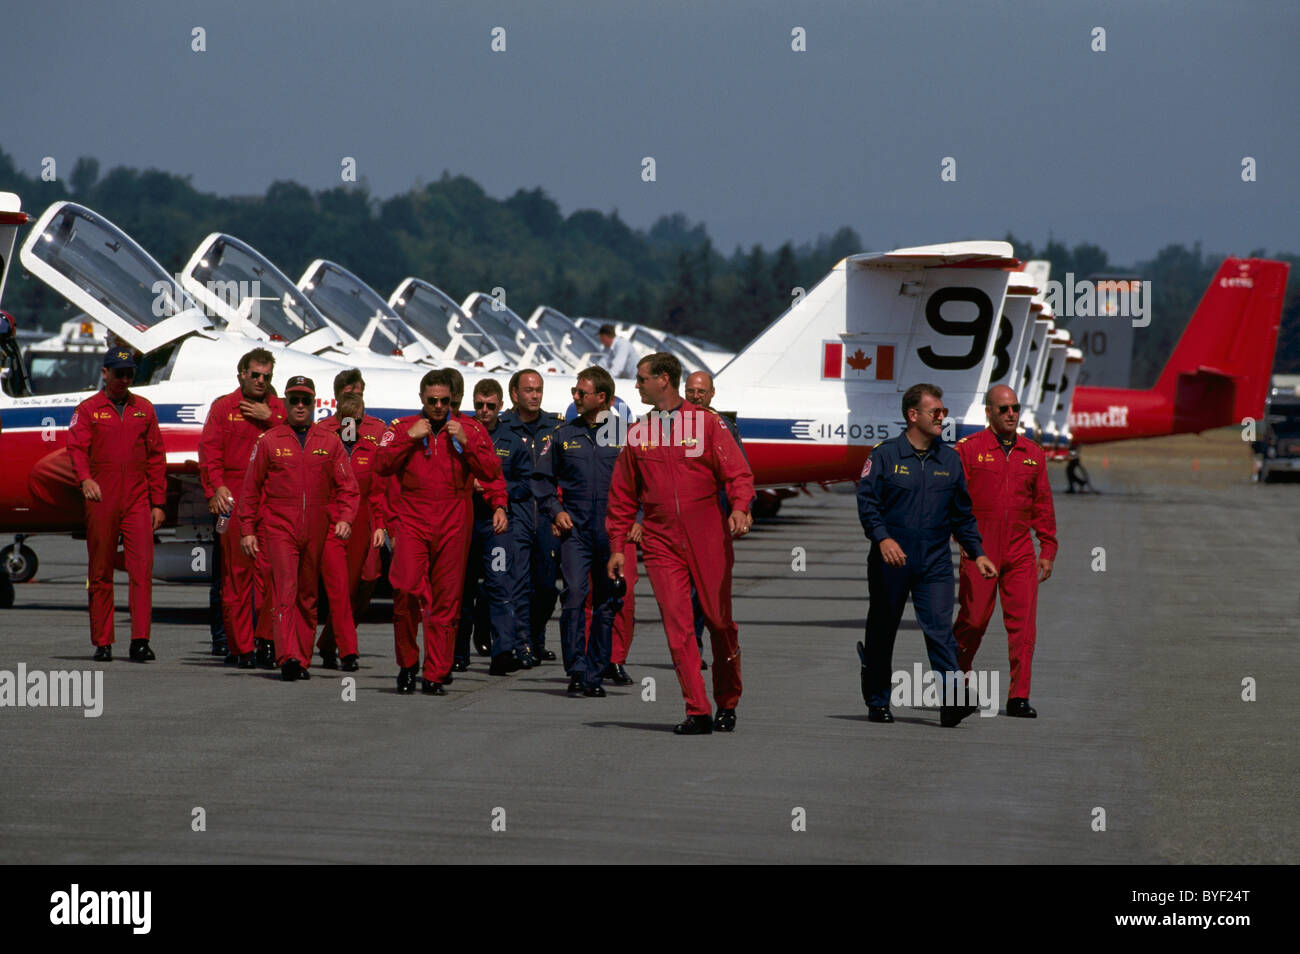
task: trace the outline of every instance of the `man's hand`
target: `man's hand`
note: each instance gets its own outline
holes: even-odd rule
[[[733,510],[729,518],[729,528],[730,532],[733,537],[739,536],[748,533],[753,521],[746,512],[739,510]]]
[[[152,530],[157,531],[162,525],[165,519],[165,513],[163,509],[158,507],[151,508]]]
[[[625,563],[625,555],[621,550],[612,553],[607,565],[607,574],[610,579],[617,579],[622,574]]]
[[[81,489],[86,500],[97,502],[102,500],[102,495],[101,488],[95,480],[89,478],[81,482]]]
[[[234,502],[233,496],[227,487],[223,485],[217,489],[216,493],[210,498],[208,503],[210,513],[214,515],[229,515],[233,509]]]
[[[449,437],[458,440],[463,445],[465,441],[465,429],[461,422],[455,417],[449,415],[446,427]]]
[[[985,579],[993,579],[998,576],[998,572],[993,562],[986,556],[980,556],[975,560],[976,566]]]
[[[556,537],[572,530],[574,525],[571,516],[565,511],[560,511],[553,523],[553,527]]]
[[[626,538],[628,543],[636,544],[641,541],[643,534],[643,525],[637,522],[632,525],[627,534]]]
[[[1053,561],[1049,559],[1039,558],[1037,562],[1039,572],[1038,583],[1044,582],[1052,576],[1053,568]]]
[[[430,421],[426,417],[422,416],[408,430],[407,435],[414,440],[419,441],[427,437],[432,433],[432,429]]]
[[[386,532],[381,528],[373,530],[371,541],[371,547],[375,548],[384,547],[386,540]]]
[[[906,563],[906,555],[899,545],[891,538],[887,538],[879,543],[879,548],[882,559],[888,565],[896,567],[903,567]]]
[[[493,518],[493,529],[495,534],[505,533],[508,528],[508,518],[506,510],[501,507],[494,509]]]
[[[260,402],[255,402],[245,399],[240,402],[239,409],[242,415],[247,419],[258,421],[266,421],[271,419],[272,415],[272,411],[268,403]]]
[[[351,534],[351,524],[346,521],[339,521],[335,526],[334,531],[336,536],[343,540],[347,540]]]
[[[255,557],[258,552],[258,546],[256,534],[251,534],[241,537],[240,544],[245,555],[251,558]]]

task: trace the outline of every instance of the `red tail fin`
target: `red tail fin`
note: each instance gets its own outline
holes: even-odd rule
[[[1263,259],[1225,258],[1188,324],[1153,390],[1172,402],[1174,409],[1174,431],[1195,431],[1235,423],[1247,417],[1261,417],[1269,386],[1289,269],[1288,263]]]

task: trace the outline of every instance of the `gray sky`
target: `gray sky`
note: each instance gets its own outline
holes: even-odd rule
[[[1047,237],[1099,243],[1121,265],[1149,256],[1166,243],[1202,241],[1208,252],[1300,251],[1299,6],[1291,3],[1143,2],[1064,4],[883,0],[815,3],[664,0],[645,5],[586,2],[299,2],[53,2],[9,6],[2,19],[8,89],[0,101],[0,146],[33,175],[49,155],[65,177],[78,156],[190,175],[197,188],[222,194],[259,194],[278,178],[322,189],[339,183],[341,158],[352,155],[374,194],[384,198],[450,171],[474,177],[496,198],[539,185],[568,213],[580,208],[615,209],[637,228],[676,210],[706,224],[718,247],[811,240],[844,224],[858,229],[868,249],[1015,233],[1040,245]],[[807,29],[807,53],[791,51],[792,28]],[[656,158],[657,182],[640,180],[643,156]],[[1256,158],[1258,182],[1240,180],[1244,156]],[[490,30],[505,27],[507,51],[492,53]],[[1091,52],[1091,30],[1105,27],[1107,52]],[[940,181],[940,163],[956,158],[957,182]],[[191,51],[192,28],[205,28],[207,52]]]

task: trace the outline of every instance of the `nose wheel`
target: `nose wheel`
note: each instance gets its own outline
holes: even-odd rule
[[[14,543],[0,551],[0,567],[7,571],[9,580],[14,584],[26,583],[34,577],[37,571],[39,563],[36,553],[23,543],[24,536],[17,536]]]

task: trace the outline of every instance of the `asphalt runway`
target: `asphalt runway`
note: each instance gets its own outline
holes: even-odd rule
[[[104,669],[104,710],[97,719],[68,708],[0,708],[0,861],[8,863],[491,862],[1295,863],[1298,859],[1296,693],[1300,484],[1252,485],[1247,453],[1234,431],[1089,448],[1084,456],[1101,496],[1065,496],[1063,466],[1051,466],[1062,546],[1054,577],[1041,591],[1032,699],[1040,719],[971,718],[954,730],[941,729],[934,710],[898,708],[892,727],[866,723],[854,648],[866,614],[866,547],[851,494],[822,492],[793,500],[739,545],[734,584],[746,682],[736,733],[680,739],[670,732],[684,711],[650,589],[642,576],[629,672],[655,680],[655,701],[643,701],[642,687],[609,687],[608,699],[568,698],[558,663],[505,679],[488,677],[482,657],[439,698],[395,694],[391,628],[375,612],[361,628],[362,666],[353,701],[344,701],[340,673],[315,670],[311,681],[286,685],[273,673],[232,671],[207,654],[206,588],[155,585],[154,664],[127,663],[126,587],[119,573],[117,662],[91,664],[84,587],[84,543],[35,537],[42,564],[37,581],[19,587],[17,608],[0,612],[0,670]],[[910,607],[895,649],[895,670],[926,659]],[[1005,632],[996,616],[975,664],[1007,673]],[[1246,678],[1257,681],[1257,702],[1241,700]],[[791,568],[797,546],[806,552],[806,571]],[[207,830],[192,830],[201,807]]]

